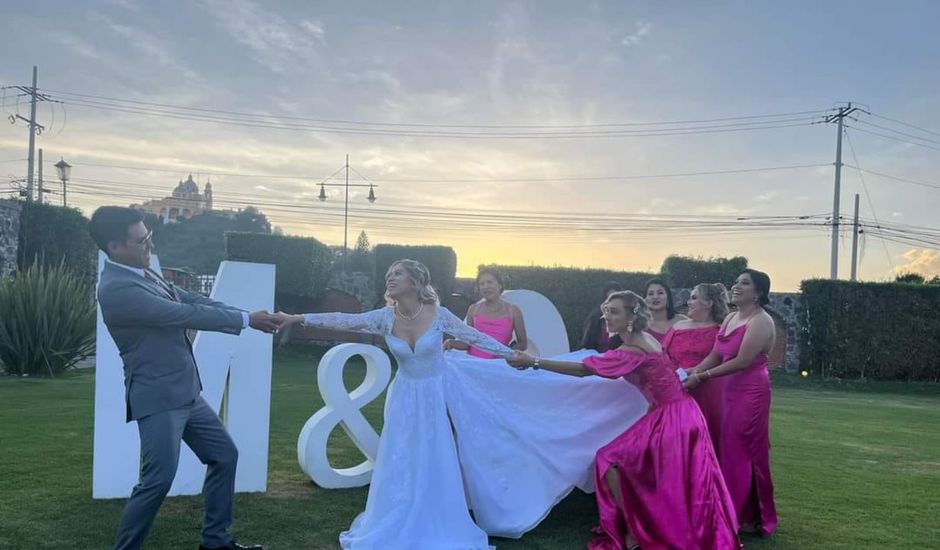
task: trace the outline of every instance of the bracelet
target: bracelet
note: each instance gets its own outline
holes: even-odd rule
[[[532,365],[532,368],[535,370],[539,370],[540,368],[540,358],[536,357]]]

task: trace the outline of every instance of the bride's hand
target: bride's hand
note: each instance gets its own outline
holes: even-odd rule
[[[303,322],[304,318],[302,314],[293,315],[282,312],[278,312],[273,314],[278,331],[282,330],[286,327],[293,324],[299,324]]]
[[[506,359],[507,363],[512,367],[518,370],[525,370],[533,365],[535,361],[535,357],[525,352],[518,351]]]

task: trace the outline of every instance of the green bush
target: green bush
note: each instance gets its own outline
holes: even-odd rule
[[[0,363],[7,374],[53,376],[71,367],[94,351],[96,322],[96,309],[90,285],[82,278],[74,274],[63,264],[49,268],[35,264],[0,282]]]
[[[34,263],[44,266],[53,266],[64,265],[70,272],[92,281],[96,270],[97,248],[89,234],[88,227],[89,221],[78,209],[45,204],[23,202],[21,208],[18,257],[18,269],[25,270]]]
[[[488,267],[495,267],[507,277],[509,288],[533,290],[545,296],[553,303],[560,313],[565,324],[571,347],[576,347],[581,339],[584,321],[589,313],[600,303],[603,288],[607,282],[618,282],[626,289],[642,294],[647,281],[657,275],[652,273],[619,271],[598,269],[585,269],[558,267],[517,266],[494,265]]]
[[[400,259],[412,259],[423,263],[430,271],[432,285],[438,293],[445,305],[453,289],[456,272],[456,254],[451,247],[433,245],[415,246],[380,244],[374,247],[375,275],[375,285],[378,296],[383,296],[385,291],[385,274],[392,263]]]
[[[800,313],[804,330],[801,341],[801,366],[828,378],[921,381],[940,381],[940,294],[940,286],[903,283],[859,283],[815,279],[802,282],[803,299]]]
[[[738,256],[730,258],[717,257],[713,258],[701,258],[671,255],[665,259],[661,269],[662,275],[672,288],[691,288],[700,283],[715,283],[720,282],[729,288],[739,274],[749,266],[747,258]]]
[[[326,290],[332,258],[332,253],[328,247],[313,238],[257,233],[227,232],[226,237],[227,260],[274,264],[276,268],[276,284],[275,291],[277,295],[297,297],[314,297]]]

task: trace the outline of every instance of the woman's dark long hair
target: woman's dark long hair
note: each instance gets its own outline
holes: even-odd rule
[[[583,324],[584,328],[580,345],[580,349],[591,349],[602,352],[607,350],[600,349],[601,346],[598,337],[599,332],[604,321],[600,311],[600,305],[604,303],[610,293],[623,290],[622,284],[613,281],[605,283],[603,288],[603,292],[596,307],[592,309],[586,318]],[[620,338],[615,335],[611,338]],[[619,343],[614,347],[619,347]]]
[[[648,281],[646,284],[644,292],[644,299],[651,285],[658,285],[664,288],[667,298],[667,319],[672,320],[677,313],[674,303],[671,287],[662,279],[658,278],[655,278]]]
[[[754,269],[749,268],[742,271],[742,274],[748,274],[750,277],[758,293],[758,304],[766,309],[770,301],[769,296],[771,285],[771,281],[768,275],[764,272]]]

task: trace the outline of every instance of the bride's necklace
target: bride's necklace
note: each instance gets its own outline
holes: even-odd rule
[[[397,316],[404,320],[409,321],[413,321],[418,318],[418,316],[423,312],[424,303],[420,301],[419,307],[415,313],[411,316],[407,316],[403,314],[399,308],[398,304],[395,305],[395,312]]]

